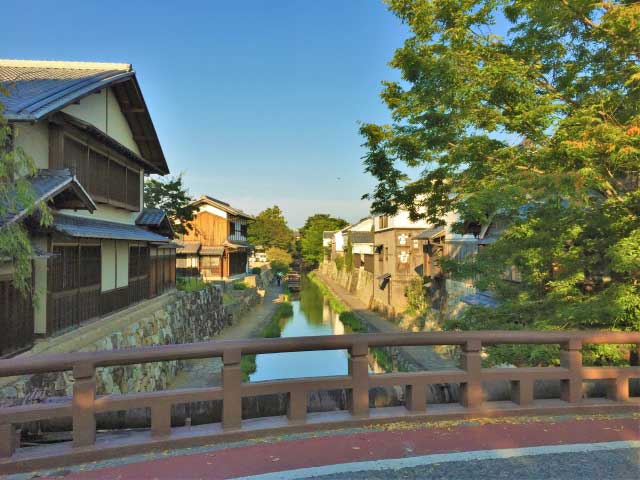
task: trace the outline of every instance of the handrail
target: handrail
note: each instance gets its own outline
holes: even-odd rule
[[[355,343],[365,343],[372,347],[385,346],[419,346],[452,345],[461,346],[470,341],[479,341],[484,346],[502,344],[563,344],[573,340],[578,340],[585,344],[640,344],[640,332],[566,331],[489,331],[457,332],[379,333],[316,336],[263,339],[228,340],[131,348],[96,352],[79,352],[19,357],[0,361],[0,377],[72,370],[75,363],[90,363],[97,367],[117,366],[160,361],[181,360],[221,357],[229,350],[239,350],[244,354],[258,354],[341,349],[348,349]]]
[[[0,408],[0,472],[3,459],[11,459],[16,449],[15,425],[26,421],[71,416],[73,423],[73,447],[85,452],[95,444],[97,413],[144,407],[151,408],[151,439],[168,438],[171,434],[171,407],[176,404],[222,399],[222,430],[242,431],[242,397],[286,393],[289,399],[287,418],[292,425],[306,423],[308,391],[344,388],[350,392],[351,419],[367,418],[369,414],[369,387],[399,385],[405,387],[405,408],[411,414],[424,413],[427,407],[426,388],[430,384],[460,383],[460,403],[470,412],[488,412],[483,407],[483,381],[506,380],[510,382],[512,402],[521,407],[530,405],[534,402],[533,387],[536,380],[556,379],[561,382],[561,397],[569,408],[582,401],[582,381],[595,379],[607,381],[608,397],[618,405],[629,401],[629,378],[640,378],[640,367],[582,367],[582,347],[586,344],[634,344],[640,347],[640,332],[581,331],[577,332],[473,331],[469,332],[402,333],[384,333],[269,339],[217,341],[93,352],[83,352],[21,357],[0,361],[0,377],[72,370],[74,379],[72,402],[54,405],[26,405],[18,407]],[[96,397],[96,368],[150,362],[204,358],[223,357],[222,386]],[[350,353],[348,360],[348,375],[336,377],[317,377],[249,383],[242,382],[241,355],[345,349]],[[461,367],[457,369],[370,375],[368,368],[369,347],[398,346],[429,346],[433,345],[455,345],[461,347]],[[482,347],[501,344],[557,344],[561,346],[560,367],[483,369],[481,363]],[[94,458],[99,458],[102,450],[97,449]]]

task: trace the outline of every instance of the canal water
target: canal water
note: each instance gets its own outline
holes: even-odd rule
[[[323,376],[346,375],[348,368],[347,364],[348,354],[346,350],[326,350],[328,351],[295,352],[268,354],[261,354],[256,356],[256,371],[250,375],[250,381],[258,381],[293,378]],[[301,293],[292,298],[293,315],[280,320],[281,337],[317,336],[326,335],[340,335],[352,332],[339,320],[339,314],[332,310],[327,300],[317,286],[308,280],[304,278]]]

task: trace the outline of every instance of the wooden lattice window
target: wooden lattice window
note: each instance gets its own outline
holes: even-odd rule
[[[101,281],[101,247],[98,245],[82,245],[80,248],[80,262],[81,268],[79,268],[80,282],[81,287],[97,285],[100,285]]]
[[[127,189],[126,196],[127,194],[126,202],[129,206],[134,207],[138,209],[140,205],[140,177],[139,173],[128,168],[126,181],[127,185]]]
[[[127,170],[126,167],[116,162],[110,161],[109,168],[109,200],[124,204],[126,203],[126,174]]]
[[[56,292],[77,288],[79,284],[78,260],[79,250],[79,246],[54,246],[52,249],[53,256],[51,260],[51,277],[51,291]]]
[[[88,190],[90,194],[94,195],[100,199],[106,201],[109,196],[109,189],[108,191],[109,182],[105,180],[109,178],[109,161],[107,157],[96,151],[92,150],[90,152],[90,162],[92,167],[93,173],[87,185],[82,185],[89,189]]]

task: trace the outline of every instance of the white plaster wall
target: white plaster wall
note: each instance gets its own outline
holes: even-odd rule
[[[130,224],[135,224],[135,220],[139,214],[139,212],[133,212],[103,204],[98,204],[98,208],[92,213],[86,210],[74,210],[66,209],[60,210],[60,212],[71,216],[75,216],[100,220]]]
[[[372,254],[374,253],[374,249],[373,245],[369,244],[353,244],[352,246],[352,250],[354,254]]]
[[[134,139],[125,116],[121,111],[113,91],[110,89],[104,89],[97,93],[91,94],[84,98],[77,104],[67,106],[62,111],[74,116],[91,124],[139,155],[141,154]]]
[[[218,216],[226,219],[228,215],[226,214],[228,213],[214,206],[207,204],[205,204],[200,207],[198,211],[201,212],[207,212]]]
[[[340,231],[333,235],[335,236],[334,237],[335,249],[338,253],[344,251],[345,241],[344,242],[345,239],[342,231]]]
[[[373,218],[367,218],[359,222],[350,227],[349,230],[354,231],[364,231],[368,232],[372,231],[373,222]]]
[[[34,124],[18,123],[15,128],[15,145],[23,148],[28,155],[32,158],[37,168],[42,169],[48,168],[49,164],[49,137],[48,122],[44,120]]]
[[[123,287],[128,285],[128,281],[129,251],[129,242],[127,241],[120,240],[116,242],[116,287],[118,288]]]
[[[116,288],[116,240],[101,240],[101,291],[104,292]]]

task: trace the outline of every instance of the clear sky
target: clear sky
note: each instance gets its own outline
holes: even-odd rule
[[[380,0],[344,0],[148,1],[26,1],[3,2],[0,35],[0,58],[129,62],[134,65],[172,173],[183,172],[191,195],[210,194],[254,214],[275,203],[282,207],[291,227],[300,227],[308,215],[318,212],[335,214],[353,222],[368,213],[368,204],[359,198],[373,188],[373,179],[363,172],[357,121],[389,122],[388,112],[379,98],[380,81],[399,78],[386,64],[406,36],[406,28],[386,8]]]

